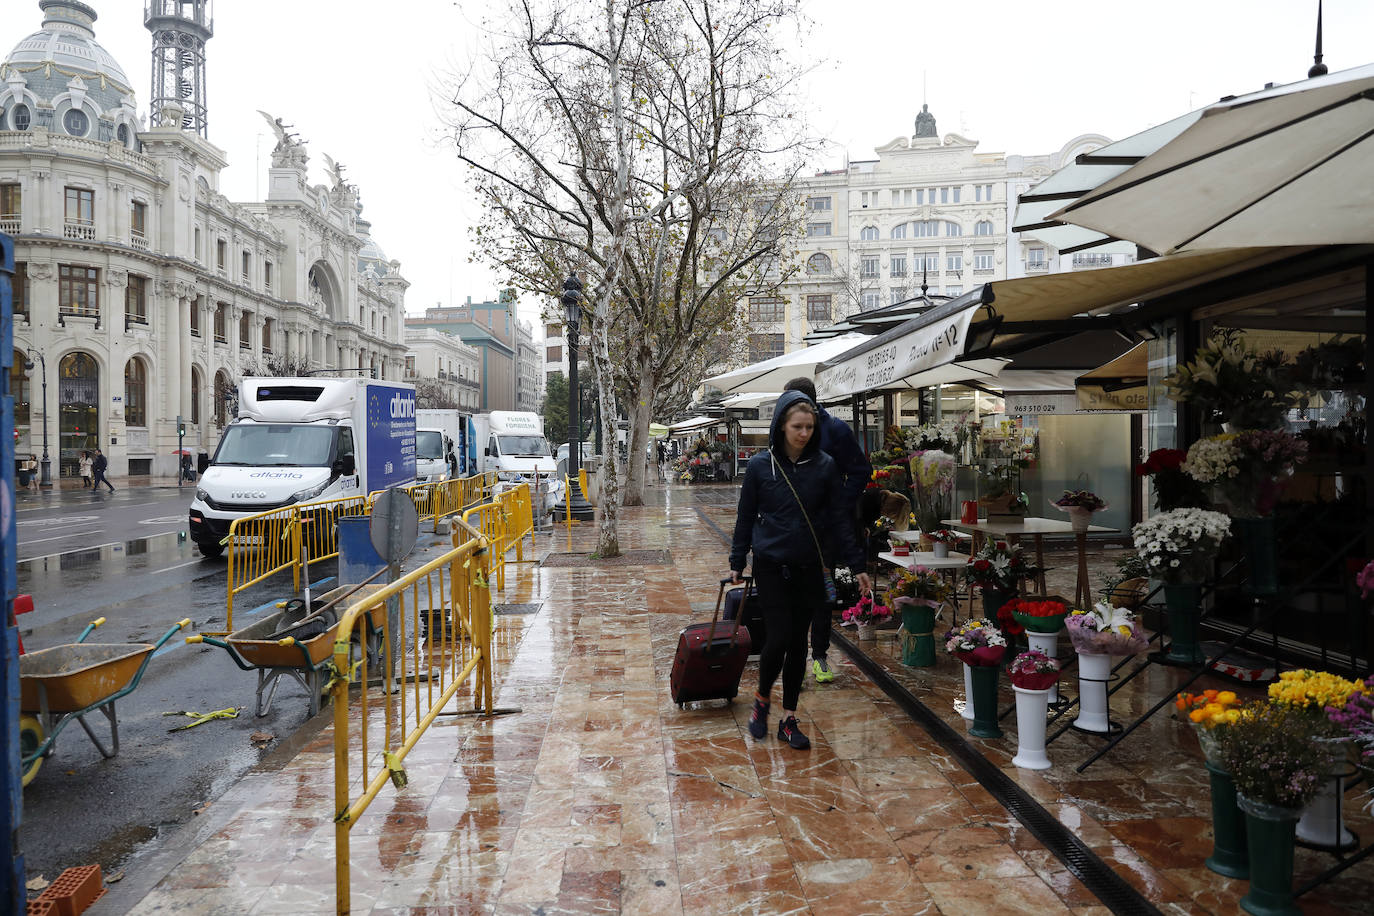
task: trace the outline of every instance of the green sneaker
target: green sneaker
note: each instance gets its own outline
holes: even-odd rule
[[[813,661],[813,674],[817,683],[834,682],[835,676],[825,659],[817,659]]]

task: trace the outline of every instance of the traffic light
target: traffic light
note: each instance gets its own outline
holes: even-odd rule
[[[181,416],[177,416],[178,436],[180,438],[184,438],[186,433],[186,428]]]

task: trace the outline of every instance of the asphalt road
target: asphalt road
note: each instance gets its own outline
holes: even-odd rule
[[[268,716],[254,717],[256,673],[240,670],[222,648],[187,645],[178,632],[153,656],[136,690],[115,703],[120,743],[118,756],[105,760],[74,719],[59,733],[54,752],[25,791],[20,838],[29,876],[52,880],[66,867],[99,863],[110,875],[156,847],[155,840],[193,817],[306,723],[309,703],[301,686],[283,678]],[[33,594],[36,610],[17,619],[26,652],[74,642],[87,622],[103,615],[108,621],[86,640],[90,643],[154,642],[181,617],[193,620],[187,632],[225,629],[226,561],[203,559],[184,533],[191,491],[120,488],[113,496],[80,491],[33,495],[19,500],[18,591]],[[290,576],[285,574],[236,600],[235,627],[241,627],[291,593]],[[241,706],[237,719],[217,720],[170,734],[168,729],[192,720],[163,713],[201,712]],[[85,720],[109,747],[110,727],[104,716],[94,711]],[[333,577],[335,565],[330,561],[312,567],[312,580]],[[253,732],[274,737],[254,743]]]

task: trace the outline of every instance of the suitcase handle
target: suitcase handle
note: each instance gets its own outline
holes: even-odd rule
[[[714,610],[711,628],[708,632],[707,645],[713,645],[715,628],[719,620],[725,593],[728,586],[738,587],[744,586],[745,590],[741,598],[740,606],[735,618],[730,643],[732,649],[736,643],[739,626],[744,614],[743,614],[748,595],[748,586],[752,584],[753,576],[741,576],[741,581],[736,584],[732,578],[724,578],[720,580],[720,588],[717,603]]]

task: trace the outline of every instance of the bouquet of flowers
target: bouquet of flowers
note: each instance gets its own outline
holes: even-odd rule
[[[1098,602],[1090,610],[1075,609],[1065,618],[1065,625],[1075,650],[1081,654],[1114,655],[1131,655],[1144,650],[1148,645],[1148,640],[1139,630],[1133,614],[1126,609],[1113,607],[1105,602]]]
[[[1306,459],[1307,443],[1292,434],[1269,430],[1248,430],[1238,434],[1221,434],[1200,440],[1191,447],[1181,469],[1193,479],[1210,488],[1213,502],[1239,517],[1260,517],[1272,512],[1281,488],[1281,480],[1291,474],[1296,464]]]
[[[1041,651],[1032,649],[1018,654],[1013,660],[1009,668],[1010,677],[1014,686],[1031,690],[1044,690],[1052,686],[1059,678],[1060,666],[1057,660],[1048,656]]]
[[[966,664],[975,667],[988,667],[1000,665],[1008,645],[996,627],[984,620],[976,620],[967,622],[957,630],[951,632],[946,641],[946,651],[953,655]]]
[[[1316,720],[1315,729],[1319,736],[1331,739],[1344,737],[1342,730],[1331,720],[1334,712],[1338,719],[1353,697],[1367,695],[1368,689],[1364,681],[1346,679],[1334,674],[1307,669],[1300,669],[1281,672],[1278,679],[1269,685],[1268,698],[1271,703],[1299,711]]]
[[[1162,513],[1132,527],[1133,543],[1151,574],[1175,584],[1203,581],[1207,576],[1219,546],[1229,532],[1230,518],[1223,513],[1200,509],[1185,508]]]
[[[996,541],[989,539],[968,561],[965,574],[972,587],[1007,592],[1015,591],[1020,580],[1034,576],[1038,570],[1023,557],[1020,545],[1013,545],[1006,541]]]
[[[1244,801],[1300,810],[1313,799],[1333,765],[1333,748],[1316,732],[1316,719],[1292,707],[1258,700],[1241,707],[1237,718],[1216,733],[1219,762],[1231,775]]]
[[[1053,501],[1052,504],[1062,509],[1076,508],[1085,510],[1090,512],[1102,510],[1108,508],[1108,502],[1089,490],[1080,490],[1072,491],[1066,489],[1061,497]]]
[[[861,626],[874,625],[885,620],[891,616],[891,610],[886,606],[875,603],[871,594],[867,594],[860,597],[856,603],[842,612],[842,621],[844,625],[852,625]]]
[[[952,455],[940,450],[929,449],[914,455],[910,460],[910,467],[915,506],[915,517],[921,530],[928,533],[939,528],[941,520],[949,517],[952,511],[952,498],[955,475],[955,461]]]
[[[1179,714],[1185,716],[1194,729],[1205,758],[1214,764],[1220,764],[1220,755],[1217,737],[1221,728],[1235,723],[1240,717],[1240,702],[1234,691],[1219,691],[1210,689],[1198,694],[1183,692],[1176,697],[1175,705]]]
[[[887,592],[886,599],[890,605],[898,605],[909,602],[923,603],[935,608],[939,608],[950,595],[952,590],[948,583],[939,575],[923,567],[918,567],[913,570],[903,570],[891,584]]]
[[[1217,334],[1198,350],[1193,361],[1181,367],[1165,381],[1171,399],[1198,405],[1209,419],[1246,429],[1273,429],[1281,426],[1287,411],[1305,400],[1293,372],[1281,352],[1275,351],[1261,354],[1247,347],[1235,328]]]
[[[926,532],[926,536],[934,543],[942,543],[953,546],[959,542],[959,535],[954,531],[947,528],[938,528],[934,530]]]
[[[1374,776],[1374,675],[1363,681],[1364,690],[1351,693],[1342,707],[1331,706],[1324,709],[1328,720],[1342,733],[1354,741],[1360,750],[1358,762],[1368,781]]]
[[[1187,507],[1204,507],[1207,502],[1207,497],[1201,486],[1181,468],[1188,453],[1180,449],[1156,449],[1149,454],[1145,462],[1135,467],[1135,475],[1151,478],[1155,508],[1164,511]]]
[[[856,601],[859,597],[857,580],[852,570],[848,567],[839,566],[834,568],[832,575],[835,583],[838,601],[848,605]]]
[[[1025,630],[1037,633],[1055,633],[1063,628],[1068,609],[1064,602],[1058,599],[1032,599],[1020,598],[1007,603],[999,612],[999,618],[1004,610]]]
[[[938,423],[919,426],[906,431],[905,444],[908,449],[915,451],[925,451],[930,450],[949,453],[957,451],[967,439],[967,428],[961,429],[959,424],[951,420],[945,420]]]
[[[1374,590],[1374,560],[1370,560],[1356,576],[1356,584],[1361,588],[1361,598],[1368,598]]]

